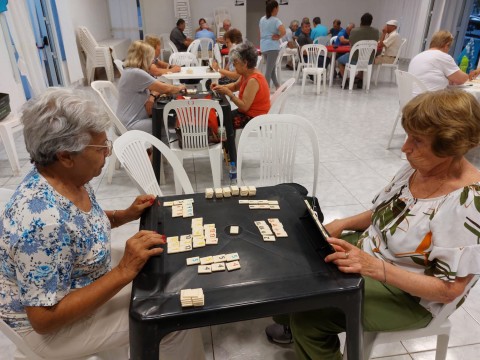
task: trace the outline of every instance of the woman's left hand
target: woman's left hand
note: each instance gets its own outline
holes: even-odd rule
[[[139,195],[130,206],[126,210],[125,208],[125,212],[130,222],[137,219],[140,218],[140,217],[145,209],[151,206],[154,202],[156,197],[155,196],[150,194],[145,194],[147,195]]]
[[[347,273],[358,273],[362,275],[370,276],[378,272],[378,265],[382,266],[380,260],[368,254],[362,250],[346,241],[339,239],[330,237],[327,240],[334,248],[336,252],[327,256],[324,262],[332,262],[337,266],[340,271]]]
[[[272,34],[272,40],[279,40],[281,38],[278,34],[274,34],[273,36]]]

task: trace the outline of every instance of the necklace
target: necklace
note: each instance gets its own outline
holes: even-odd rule
[[[441,181],[439,185],[431,192],[427,195],[422,197],[422,198],[426,199],[433,195],[435,193],[440,190],[445,183],[447,179],[446,175]],[[410,190],[416,178],[417,172],[417,170],[416,169],[412,176],[410,182]]]

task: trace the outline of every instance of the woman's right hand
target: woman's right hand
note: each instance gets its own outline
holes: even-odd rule
[[[185,92],[186,92],[186,88],[187,89],[185,85],[180,85],[176,86],[176,93]]]
[[[150,257],[158,255],[163,252],[163,248],[157,246],[165,244],[165,236],[152,231],[142,230],[137,233],[129,239],[126,242],[124,254],[117,267],[129,281],[132,281]]]

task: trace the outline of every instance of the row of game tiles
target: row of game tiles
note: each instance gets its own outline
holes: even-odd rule
[[[233,186],[229,186],[221,188],[206,188],[205,193],[205,197],[210,200],[215,195],[216,198],[219,198],[235,196],[256,196],[256,186],[243,186],[239,187],[235,185],[231,185]]]
[[[187,266],[198,265],[198,274],[208,274],[214,272],[225,271],[226,268],[229,272],[230,271],[236,270],[241,268],[239,260],[240,260],[239,253],[232,253],[228,254],[224,254],[202,257],[195,257],[187,258],[186,261]]]
[[[218,241],[215,224],[203,224],[203,218],[192,218],[191,224],[192,234],[188,234],[184,235],[167,237],[167,253],[169,254],[190,251],[194,248],[203,247],[207,245],[214,245],[218,244]]]

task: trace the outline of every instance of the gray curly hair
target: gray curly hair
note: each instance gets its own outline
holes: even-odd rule
[[[29,101],[24,105],[21,120],[24,126],[24,137],[26,148],[30,155],[31,161],[37,165],[46,166],[54,163],[57,159],[57,153],[62,151],[73,152],[81,152],[91,140],[91,135],[105,131],[110,127],[110,120],[107,114],[91,95],[83,91],[64,88],[49,88],[43,94]]]
[[[258,53],[256,48],[251,42],[247,41],[238,45],[233,49],[231,50],[229,55],[232,61],[236,60],[239,61],[246,62],[247,68],[252,69],[256,67],[258,57]]]

